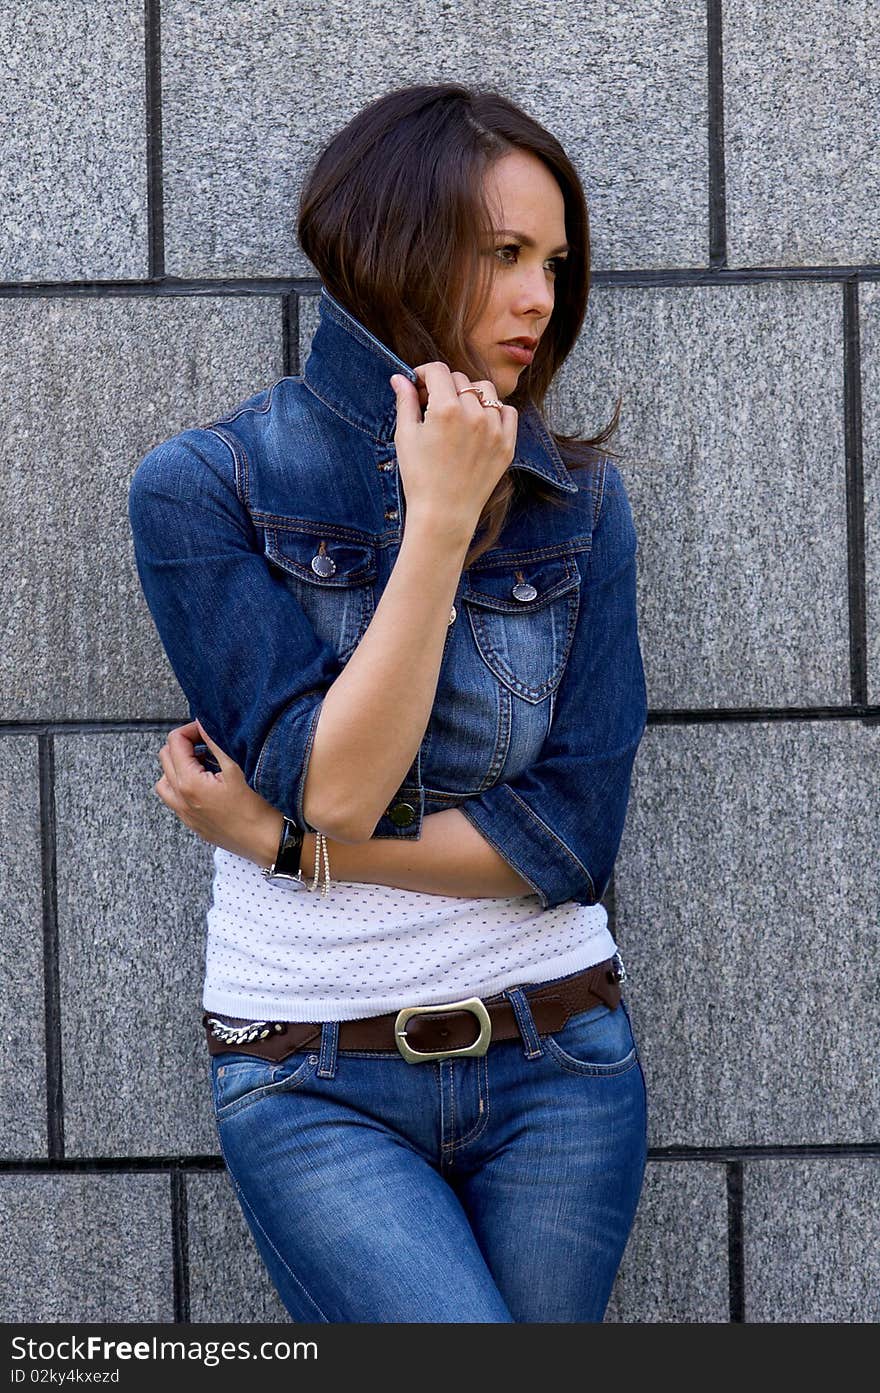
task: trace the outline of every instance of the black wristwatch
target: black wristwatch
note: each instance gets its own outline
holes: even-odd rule
[[[285,816],[278,848],[274,862],[271,866],[261,868],[261,874],[267,879],[284,879],[301,881],[302,877],[300,865],[304,833],[292,820]]]

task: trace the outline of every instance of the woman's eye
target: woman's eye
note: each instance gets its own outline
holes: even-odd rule
[[[495,254],[505,264],[515,264],[520,248],[518,244],[509,244],[496,249]],[[558,256],[549,259],[546,264],[550,269],[553,275],[557,275],[562,268],[567,258],[563,256]],[[509,261],[506,256],[506,252],[512,254]]]

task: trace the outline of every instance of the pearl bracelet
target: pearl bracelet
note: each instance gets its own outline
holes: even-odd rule
[[[323,856],[323,869],[324,877],[321,892],[322,897],[329,893],[330,885],[330,872],[329,857],[326,838],[323,833],[315,832],[315,863],[314,878],[311,885],[306,887],[310,890],[317,889],[321,860]]]

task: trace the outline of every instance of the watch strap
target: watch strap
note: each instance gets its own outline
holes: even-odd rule
[[[260,868],[262,875],[267,879],[284,879],[301,881],[301,855],[305,833],[291,819],[285,816],[274,863],[269,867]]]

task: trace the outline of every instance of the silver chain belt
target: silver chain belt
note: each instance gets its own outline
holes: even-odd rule
[[[230,1025],[217,1018],[208,1016],[206,1022],[213,1036],[227,1044],[238,1045],[268,1038],[272,1034],[286,1033],[287,1027],[286,1022],[251,1021],[239,1026]]]

